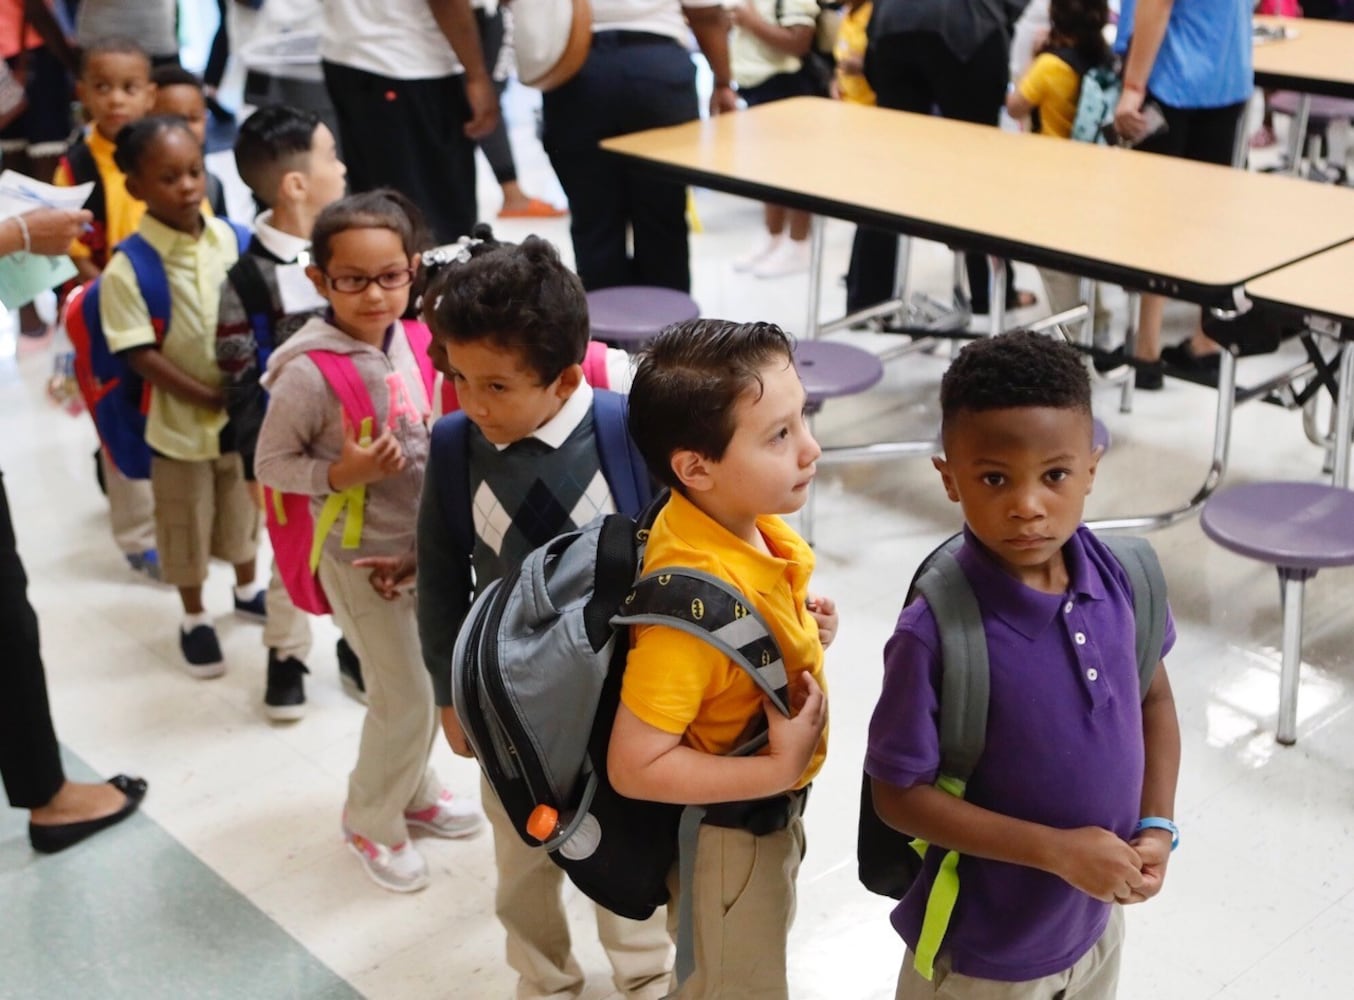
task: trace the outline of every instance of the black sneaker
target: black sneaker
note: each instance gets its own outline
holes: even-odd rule
[[[221,676],[225,671],[225,663],[215,630],[211,625],[203,624],[195,627],[190,631],[180,630],[180,642],[188,673],[200,679],[209,679]]]
[[[266,692],[264,698],[265,712],[271,721],[296,721],[304,716],[306,701],[303,676],[309,672],[304,663],[293,657],[279,658],[275,650],[270,649],[268,655]]]
[[[1174,346],[1163,348],[1161,352],[1161,358],[1164,363],[1175,371],[1200,374],[1217,374],[1220,369],[1220,352],[1199,355],[1191,351],[1187,342]]]
[[[344,638],[340,637],[337,642],[336,649],[340,679],[343,690],[351,697],[365,705],[367,700],[361,669],[361,663],[356,653]]]
[[[1149,391],[1157,391],[1162,389],[1164,385],[1164,365],[1160,360],[1154,361],[1134,361],[1135,371],[1135,389]]]

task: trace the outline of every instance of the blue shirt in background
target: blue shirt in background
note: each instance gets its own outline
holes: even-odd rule
[[[1154,97],[1173,108],[1195,109],[1224,107],[1247,100],[1253,89],[1251,0],[1175,0],[1163,41],[1148,82],[1148,89]],[[1133,28],[1136,0],[1123,0],[1114,50],[1121,55],[1127,51]]]

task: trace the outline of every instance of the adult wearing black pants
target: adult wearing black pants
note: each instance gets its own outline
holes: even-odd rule
[[[726,16],[720,0],[596,0],[593,5],[593,40],[587,60],[577,76],[544,96],[544,146],[570,204],[572,240],[578,274],[587,290],[630,284],[652,285],[690,291],[685,185],[631,170],[597,148],[602,139],[635,131],[684,123],[700,117],[694,66],[685,47],[688,23],[716,78],[711,114],[735,110],[738,103],[731,87]]]
[[[321,53],[325,82],[338,117],[340,140],[351,189],[358,192],[388,185],[402,192],[419,206],[439,243],[449,243],[470,232],[477,218],[475,141],[491,133],[498,119],[498,102],[483,56],[470,0],[327,0],[323,5]]]
[[[146,782],[120,774],[104,784],[73,783],[65,778],[51,716],[40,650],[37,619],[26,595],[27,580],[17,549],[7,496],[0,473],[0,634],[5,645],[0,667],[0,776],[12,807],[30,810],[30,842],[39,851],[52,854],[128,817],[137,808],[147,789]],[[0,257],[22,250],[53,255],[62,254],[92,217],[88,211],[69,212],[52,209],[42,209],[0,222]]]
[[[926,114],[937,110],[945,118],[997,126],[1009,79],[1008,56],[1011,33],[1028,0],[876,0],[868,31],[866,78],[876,93],[880,107]],[[858,227],[847,282],[847,309],[852,312],[894,297],[897,233]],[[984,254],[968,253],[966,261],[973,312],[988,313],[988,263]],[[1008,269],[1006,308],[1026,304],[1018,300]],[[993,164],[993,183],[1000,184],[999,165]]]

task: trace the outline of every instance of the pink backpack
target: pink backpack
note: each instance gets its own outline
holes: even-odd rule
[[[317,521],[311,514],[310,496],[265,489],[265,519],[276,563],[285,588],[297,608],[321,616],[332,611],[316,573],[325,539],[342,516],[342,546],[355,549],[360,544],[366,489],[364,484],[328,496]],[[373,400],[349,356],[329,351],[318,350],[306,352],[339,400],[346,420],[356,429],[360,441],[370,441],[376,418]],[[422,322],[404,321],[401,326],[417,361],[428,400],[432,400],[433,370],[427,349],[432,335]]]

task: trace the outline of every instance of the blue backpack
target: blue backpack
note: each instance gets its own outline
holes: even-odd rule
[[[72,294],[66,309],[67,328],[74,350],[76,379],[104,449],[119,471],[129,479],[149,479],[151,451],[145,440],[146,420],[151,388],[131,368],[123,357],[109,349],[100,314],[100,278]],[[162,341],[170,325],[171,298],[166,272],[158,252],[138,233],[124,239],[116,248],[127,257],[148,310],[157,345]],[[252,239],[248,228],[224,218],[234,232],[242,255]]]

